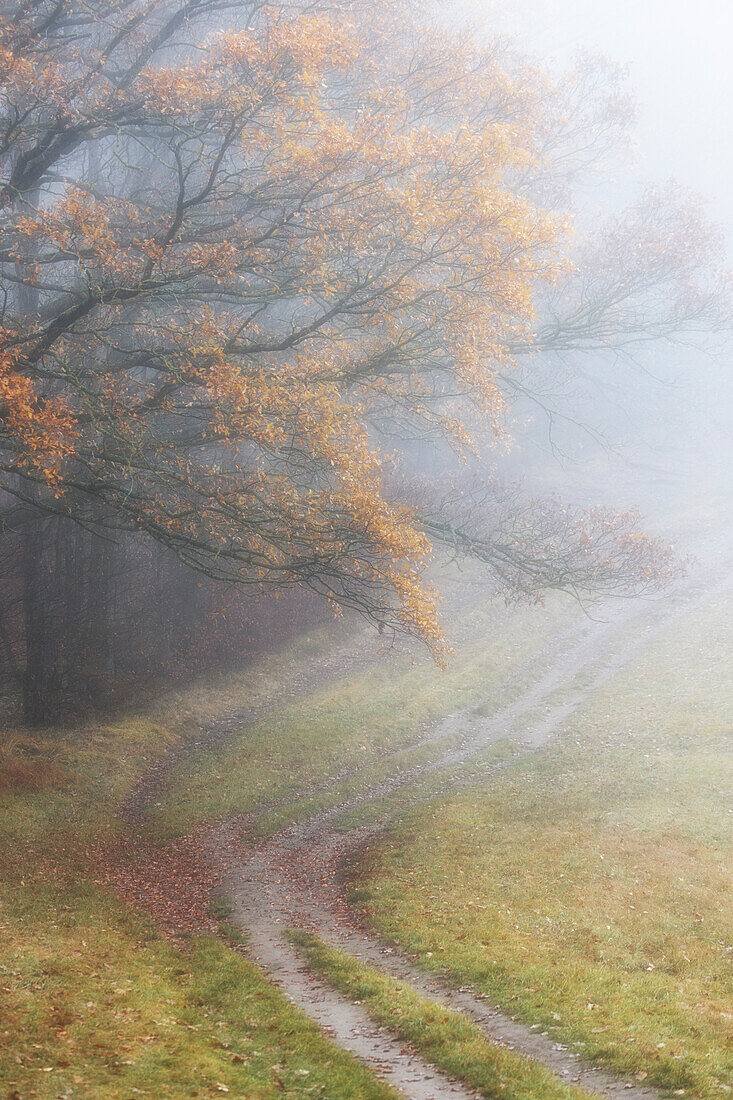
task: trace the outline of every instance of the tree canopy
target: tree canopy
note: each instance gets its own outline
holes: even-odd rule
[[[598,513],[582,517],[554,505],[527,510],[509,493],[432,494],[400,477],[393,438],[406,431],[445,435],[457,448],[470,448],[469,420],[499,438],[516,393],[531,393],[538,352],[603,346],[712,322],[718,291],[698,278],[706,263],[701,222],[684,237],[668,236],[670,203],[657,197],[604,239],[608,258],[592,282],[569,253],[568,184],[625,127],[628,105],[591,65],[560,88],[501,44],[484,45],[429,24],[401,0],[96,0],[2,4],[0,129],[2,305],[0,340],[0,474],[6,527],[20,527],[39,514],[65,515],[94,530],[122,528],[146,533],[210,576],[260,585],[306,584],[338,604],[356,607],[379,623],[419,633],[438,653],[443,643],[432,590],[423,575],[436,541],[479,556],[509,585],[600,589],[656,583],[669,566],[668,551],[640,535],[633,521]]]

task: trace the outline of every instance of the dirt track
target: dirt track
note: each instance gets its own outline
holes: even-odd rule
[[[328,1029],[335,1041],[350,1050],[414,1100],[473,1095],[446,1079],[369,1021],[365,1011],[312,975],[284,934],[290,926],[309,928],[326,940],[410,983],[417,991],[463,1013],[477,1023],[489,1039],[536,1059],[565,1081],[577,1082],[590,1092],[639,1100],[652,1100],[657,1093],[632,1081],[619,1080],[581,1062],[561,1045],[495,1010],[467,990],[453,990],[359,928],[357,915],[350,911],[341,872],[363,844],[385,827],[385,821],[346,830],[337,828],[337,819],[346,811],[367,805],[399,791],[408,793],[411,786],[431,776],[444,777],[446,787],[453,785],[452,773],[497,741],[510,737],[525,754],[543,747],[563,727],[576,709],[649,643],[660,629],[695,607],[710,589],[698,585],[682,584],[674,595],[657,604],[632,603],[605,610],[604,621],[588,621],[553,642],[554,659],[527,689],[492,717],[478,719],[475,710],[451,715],[432,730],[436,740],[457,733],[461,744],[428,764],[399,772],[330,810],[313,815],[256,845],[241,857],[232,856],[231,825],[222,825],[216,839],[234,904],[234,920],[247,935],[251,953],[296,1004]]]
[[[719,566],[704,577],[680,585],[658,602],[617,602],[555,636],[542,654],[512,676],[508,703],[495,713],[481,718],[476,707],[447,716],[410,747],[413,751],[431,740],[446,747],[426,764],[405,767],[405,750],[393,754],[393,769],[380,783],[366,784],[362,792],[253,845],[241,840],[252,824],[252,816],[222,822],[189,838],[197,852],[196,863],[225,882],[234,904],[233,919],[246,934],[250,952],[288,996],[333,1038],[411,1100],[469,1100],[478,1094],[442,1074],[393,1035],[373,1023],[365,1011],[312,974],[285,934],[289,927],[311,928],[323,939],[411,984],[416,991],[463,1013],[479,1025],[488,1039],[537,1060],[563,1080],[580,1084],[590,1093],[633,1100],[660,1100],[653,1089],[617,1079],[584,1064],[552,1039],[506,1016],[469,991],[450,988],[366,932],[349,906],[342,871],[359,856],[360,848],[389,824],[389,797],[399,795],[401,806],[419,797],[418,785],[429,781],[431,789],[447,792],[476,779],[464,770],[495,742],[511,740],[516,754],[482,766],[480,783],[490,783],[492,773],[547,744],[584,702],[653,639],[656,633],[704,600],[708,593],[733,582],[730,566]],[[129,824],[143,824],[147,809],[161,792],[171,768],[193,753],[237,735],[269,709],[260,707],[223,717],[152,767],[132,792],[122,811]],[[343,663],[360,668],[366,660],[360,647],[337,664],[309,660],[284,689],[289,697],[304,695],[343,672]],[[136,884],[136,861],[114,883],[130,902],[145,905],[150,889],[148,868],[144,866]],[[302,798],[325,792],[336,795],[342,781],[364,770],[356,764],[299,793]],[[191,876],[171,875],[169,887],[179,910],[186,913],[191,902]],[[338,820],[347,811],[358,809],[370,824],[346,829]],[[276,801],[260,809],[258,819],[279,806]]]

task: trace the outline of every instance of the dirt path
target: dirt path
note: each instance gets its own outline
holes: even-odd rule
[[[305,698],[340,679],[362,673],[382,660],[371,632],[365,630],[348,632],[337,627],[329,646],[298,657],[297,664],[292,662],[282,689],[270,698],[223,713],[202,725],[196,734],[185,738],[148,767],[129,791],[119,810],[120,817],[129,825],[142,825],[151,806],[161,795],[170,776],[176,769],[199,753],[216,749],[265,717],[285,701],[292,702]],[[462,624],[455,633],[453,643],[459,645],[470,632],[469,617],[462,623],[462,612],[472,606],[475,596],[472,586],[455,580],[448,586],[444,601],[445,614]],[[325,779],[319,790],[329,789],[359,769],[350,767]],[[410,639],[404,641],[402,652],[409,653],[411,648],[420,649],[420,644]],[[278,800],[268,808],[273,809],[280,805]],[[283,803],[297,797],[290,795]]]
[[[377,1074],[413,1100],[476,1100],[479,1094],[458,1082],[451,1080],[387,1030],[376,1025],[361,1006],[336,993],[311,973],[294,947],[280,934],[273,935],[263,925],[251,929],[250,953],[284,989],[291,1000],[321,1026],[340,1046],[354,1054]],[[251,884],[257,893],[260,884]]]
[[[328,653],[316,653],[301,659],[288,678],[287,690],[270,699],[223,714],[213,721],[209,721],[195,736],[186,738],[147,768],[130,790],[119,811],[121,817],[129,824],[135,825],[143,821],[150,807],[161,794],[170,775],[178,767],[201,752],[215,749],[257,722],[278,706],[282,705],[284,697],[293,702],[306,697],[338,678],[365,670],[375,660],[373,643],[366,635],[344,636],[341,646]]]
[[[459,745],[428,764],[399,772],[329,810],[308,817],[237,856],[232,840],[233,823],[222,825],[214,838],[234,902],[234,920],[247,935],[252,955],[296,1003],[327,1029],[336,1042],[356,1054],[414,1100],[472,1095],[439,1074],[370,1022],[365,1012],[311,974],[283,933],[291,926],[310,928],[328,941],[406,981],[422,994],[466,1014],[493,1040],[539,1061],[561,1078],[608,1097],[623,1096],[631,1100],[651,1100],[659,1094],[632,1081],[619,1080],[586,1065],[559,1044],[495,1010],[469,991],[451,989],[359,928],[356,914],[351,913],[342,884],[342,869],[365,842],[379,833],[385,822],[340,831],[335,823],[345,811],[370,805],[433,775],[451,780],[451,773],[498,741],[510,737],[526,754],[546,745],[585,701],[638,653],[662,627],[694,608],[710,589],[686,584],[662,604],[630,603],[607,611],[605,621],[587,623],[565,639],[565,646],[532,685],[492,717],[479,718],[474,710],[456,713],[436,725],[432,735],[439,740],[449,734],[459,734]]]

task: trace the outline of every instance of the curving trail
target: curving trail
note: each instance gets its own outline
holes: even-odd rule
[[[294,1001],[327,1030],[335,1041],[354,1053],[413,1100],[439,1100],[476,1095],[444,1077],[390,1034],[372,1024],[364,1010],[311,974],[284,932],[291,927],[307,927],[329,942],[411,984],[420,993],[468,1015],[490,1039],[537,1060],[566,1081],[576,1082],[591,1093],[631,1100],[658,1100],[656,1091],[632,1081],[619,1080],[586,1065],[559,1044],[495,1010],[469,991],[452,989],[364,931],[349,906],[342,884],[342,870],[365,843],[385,828],[385,822],[338,830],[338,818],[346,811],[374,803],[432,776],[450,786],[457,782],[450,774],[498,741],[510,738],[527,754],[546,745],[584,701],[642,650],[658,631],[702,601],[711,589],[687,584],[662,604],[633,603],[607,610],[606,622],[589,621],[553,643],[560,651],[528,689],[523,675],[522,694],[490,718],[480,719],[473,710],[454,714],[435,726],[431,735],[438,740],[458,733],[459,744],[427,764],[397,772],[357,796],[309,817],[242,852],[236,842],[237,822],[224,823],[213,833],[212,844],[225,873],[233,901],[233,920],[247,935],[251,954]]]

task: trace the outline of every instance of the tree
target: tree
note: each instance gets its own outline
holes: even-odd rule
[[[27,555],[41,562],[49,517],[66,518],[94,533],[126,528],[150,536],[207,576],[259,586],[305,584],[339,605],[355,607],[379,624],[420,634],[438,655],[444,647],[432,591],[423,574],[436,538],[476,553],[504,576],[511,558],[513,582],[614,588],[658,576],[666,556],[649,542],[619,539],[603,553],[614,569],[601,569],[585,555],[547,555],[552,539],[492,540],[475,521],[460,530],[443,509],[399,495],[380,441],[387,420],[468,444],[459,409],[469,400],[490,433],[501,434],[517,356],[536,347],[534,297],[566,271],[565,223],[539,205],[553,175],[567,185],[572,128],[536,74],[502,50],[426,28],[400,0],[319,0],[270,4],[255,0],[98,0],[82,3],[35,2],[2,5],[2,101],[0,120],[3,306],[0,337],[0,471],[6,529],[26,531]],[[28,696],[43,697],[54,678],[43,659]],[[39,630],[30,595],[26,619],[29,655]],[[596,122],[594,132],[602,147],[609,131]],[[640,574],[639,546],[648,548]]]

